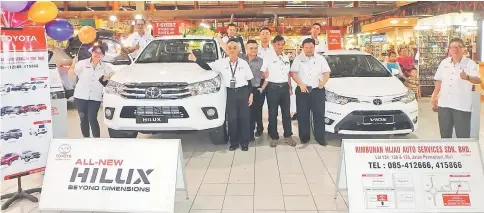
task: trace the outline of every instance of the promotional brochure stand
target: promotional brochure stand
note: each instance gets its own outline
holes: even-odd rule
[[[479,142],[473,139],[412,140],[405,139],[399,140],[353,140],[344,140],[341,149],[340,162],[337,177],[335,199],[339,191],[348,191],[348,204],[350,213],[431,213],[435,212],[446,213],[484,213],[484,204],[481,200],[484,196],[484,170]]]
[[[0,58],[1,64],[0,68],[1,80],[2,115],[1,117],[2,137],[0,154],[2,158],[1,178],[4,180],[17,179],[17,192],[1,196],[1,199],[9,199],[1,206],[2,211],[6,209],[15,201],[23,198],[36,203],[39,199],[29,194],[41,192],[41,188],[23,190],[20,177],[44,171],[46,162],[48,149],[52,137],[49,76],[47,45],[44,27],[26,27],[24,28],[2,28],[0,51]]]
[[[26,190],[23,190],[21,185],[22,181],[21,182],[21,177],[17,177],[17,184],[18,188],[17,192],[12,193],[4,195],[1,196],[0,200],[9,199],[1,206],[1,210],[5,210],[14,202],[18,200],[25,199],[35,203],[38,202],[38,198],[30,194],[36,193],[39,193],[43,190],[40,188],[34,188]]]

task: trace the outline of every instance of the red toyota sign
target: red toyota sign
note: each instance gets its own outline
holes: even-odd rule
[[[179,23],[176,21],[167,22],[165,21],[161,22],[157,21],[155,21],[152,23],[153,29],[153,35],[156,36],[162,36],[177,35],[181,34],[179,32]]]

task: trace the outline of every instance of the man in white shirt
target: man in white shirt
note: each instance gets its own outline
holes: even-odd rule
[[[319,37],[321,30],[321,25],[318,23],[314,23],[311,29],[311,35],[308,37],[306,38],[312,38],[315,42],[315,53],[322,53],[327,51],[327,43],[325,39],[320,39]]]
[[[258,56],[263,59],[266,56],[274,53],[274,48],[271,44],[271,30],[267,27],[263,27],[260,31],[260,37],[261,43],[258,48]]]
[[[227,36],[221,37],[221,34],[219,33],[216,38],[221,40],[218,40],[222,47],[224,51],[227,49],[227,44],[230,39],[232,39],[236,40],[239,46],[240,52],[240,53],[245,54],[245,46],[242,37],[238,36],[237,35],[237,28],[235,24],[233,23],[229,23],[227,29]]]
[[[464,51],[465,45],[462,39],[458,38],[454,38],[449,43],[449,53],[451,57],[444,59],[439,66],[435,75],[435,88],[432,97],[432,106],[434,110],[438,110],[438,115],[441,138],[452,138],[454,127],[455,129],[457,138],[470,138],[470,133],[472,102],[472,90],[473,84],[480,84],[481,80],[479,76],[477,64],[470,59],[464,56]]]
[[[267,27],[263,27],[260,31],[260,37],[261,43],[258,47],[258,57],[264,59],[264,57],[275,54],[274,53],[274,48],[271,44],[272,37],[271,34],[271,30]],[[260,101],[257,103],[261,104],[260,108],[262,109],[266,99],[267,94],[266,90],[261,93]],[[256,136],[261,136],[263,131],[263,128],[256,132]],[[265,80],[265,76],[263,74],[261,82],[261,85],[263,85]],[[270,127],[267,127],[268,131]],[[268,125],[269,126],[269,122]]]
[[[236,40],[232,39],[228,41],[227,51],[228,49],[229,56],[218,60],[209,65],[200,59],[197,59],[192,52],[189,56],[189,60],[194,61],[200,66],[205,69],[210,69],[219,72],[221,75],[223,84],[227,89],[227,106],[226,111],[228,123],[228,132],[231,144],[229,150],[234,152],[240,145],[242,151],[247,151],[250,139],[250,110],[249,106],[252,105],[253,97],[251,90],[251,86],[250,82],[253,78],[253,74],[249,65],[246,61],[238,57],[240,50]]]
[[[315,40],[308,38],[303,41],[303,53],[297,56],[293,62],[291,69],[291,76],[298,85],[295,92],[296,96],[297,113],[299,133],[301,144],[305,144],[309,142],[310,138],[310,112],[313,111],[314,132],[316,141],[321,145],[326,146],[327,144],[325,137],[325,89],[324,87],[330,76],[330,68],[325,58],[321,55],[315,54]]]
[[[151,35],[146,33],[146,21],[141,19],[137,20],[136,19],[135,31],[123,42],[128,46],[127,49],[129,53],[131,53],[133,58],[137,58],[141,51],[148,43],[154,39],[155,38]]]
[[[285,43],[284,37],[278,35],[273,40],[273,44],[275,52],[264,57],[261,71],[267,73],[266,78],[261,90],[264,91],[267,87],[267,97],[269,112],[269,134],[272,140],[270,144],[272,148],[278,146],[279,135],[277,129],[277,123],[278,109],[280,105],[281,111],[285,142],[294,147],[296,144],[292,137],[292,131],[290,111],[290,96],[292,92],[291,81],[289,74],[290,70],[290,63],[289,58],[283,54]]]

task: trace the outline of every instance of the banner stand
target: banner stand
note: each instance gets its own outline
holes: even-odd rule
[[[18,191],[13,193],[8,194],[0,196],[0,200],[9,199],[1,206],[1,210],[5,210],[14,202],[21,199],[26,199],[32,202],[36,203],[38,202],[38,198],[30,194],[36,193],[40,193],[42,190],[42,188],[34,188],[26,190],[23,190],[21,185],[22,181],[21,182],[21,177],[20,175],[17,179],[17,181]]]

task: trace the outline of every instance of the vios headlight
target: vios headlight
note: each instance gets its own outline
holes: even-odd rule
[[[124,84],[120,83],[110,80],[106,86],[105,88],[105,92],[109,94],[120,94],[124,91],[125,87]]]
[[[214,93],[219,91],[221,86],[221,79],[220,75],[219,75],[214,78],[209,80],[204,81],[190,84],[188,87],[192,96],[206,94]]]
[[[354,98],[347,97],[339,95],[333,92],[327,91],[325,93],[326,97],[326,101],[332,103],[341,104],[339,105],[344,105],[351,102],[359,102],[358,99]]]
[[[410,90],[408,90],[406,94],[395,98],[391,101],[394,102],[402,102],[406,104],[407,104],[415,100],[416,98],[414,93]]]

